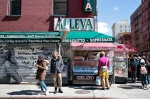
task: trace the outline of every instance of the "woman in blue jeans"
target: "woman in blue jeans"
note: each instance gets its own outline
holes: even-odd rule
[[[143,90],[144,89],[148,89],[149,88],[148,83],[148,66],[143,58],[142,60],[141,58],[140,63],[140,77],[142,85]]]
[[[146,60],[147,68],[148,72],[147,70],[147,78],[149,89],[150,87],[150,60]]]
[[[39,95],[47,94],[46,95],[49,93],[47,89],[47,87],[44,81],[46,76],[46,67],[48,64],[48,63],[45,59],[44,61],[44,56],[40,55],[41,56],[38,56],[37,64],[35,64],[36,69],[37,67],[37,72],[36,79],[38,79],[41,87],[41,93],[40,91]]]

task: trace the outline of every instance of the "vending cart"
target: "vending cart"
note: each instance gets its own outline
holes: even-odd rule
[[[72,43],[71,48],[72,46],[72,69],[73,67],[72,72],[72,80],[73,84],[95,84],[96,82],[96,76],[98,76],[98,64],[99,54],[97,54],[101,51],[102,51],[106,52],[106,56],[110,59],[110,66],[109,70],[110,78],[112,81],[113,68],[112,70],[113,65],[112,60],[113,62],[114,49],[115,47],[113,43]]]

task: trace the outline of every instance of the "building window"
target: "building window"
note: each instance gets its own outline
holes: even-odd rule
[[[125,28],[125,32],[128,32],[126,30]]]
[[[68,0],[54,0],[54,15],[67,15],[68,14],[67,9],[68,11]]]
[[[120,25],[120,28],[122,28],[122,25]]]
[[[9,3],[9,8],[8,15],[21,15],[21,0],[10,0]]]
[[[125,27],[126,29],[126,24]]]
[[[122,32],[122,29],[119,31]]]
[[[130,29],[130,24],[129,27]]]

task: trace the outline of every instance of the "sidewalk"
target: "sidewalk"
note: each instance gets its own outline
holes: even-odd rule
[[[146,90],[141,89],[141,87],[140,83],[130,83],[128,84],[113,84],[109,90],[101,90],[101,87],[99,86],[63,86],[62,90],[63,88],[64,93],[59,93],[55,94],[53,93],[54,89],[55,88],[51,85],[48,86],[48,89],[50,92],[48,96],[42,95],[37,95],[37,94],[40,90],[39,86],[38,85],[20,84],[0,84],[0,99],[68,99],[76,99],[74,98],[83,99],[91,98],[108,99],[150,99],[150,89]]]

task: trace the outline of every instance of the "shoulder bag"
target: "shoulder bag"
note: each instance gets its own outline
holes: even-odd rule
[[[100,72],[104,72],[108,70],[107,65],[108,59],[107,57],[106,64],[105,66],[101,66],[100,68]]]

